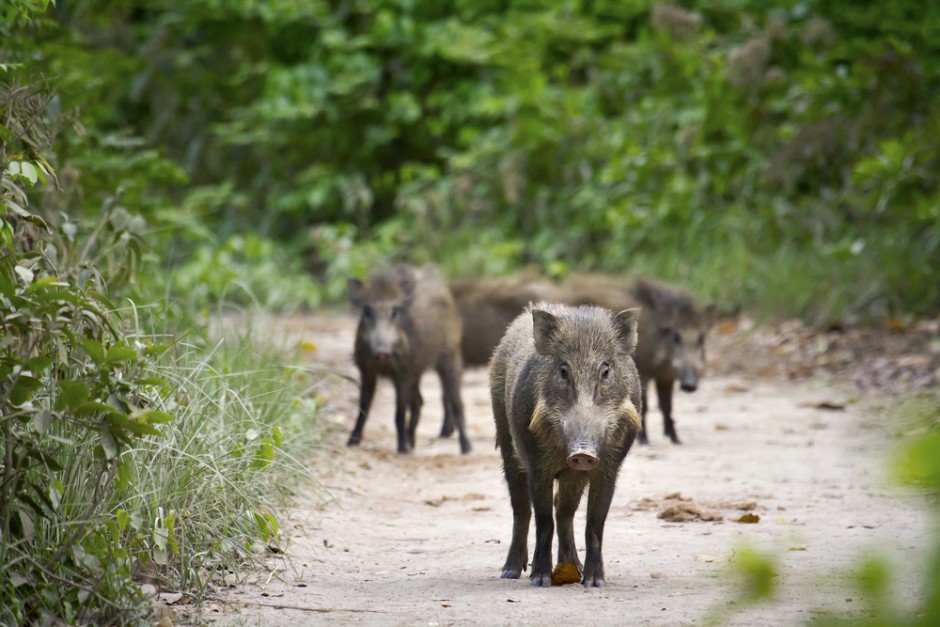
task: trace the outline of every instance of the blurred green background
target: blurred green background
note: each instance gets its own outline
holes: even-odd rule
[[[192,298],[217,295],[235,280],[272,306],[340,300],[347,276],[393,260],[438,261],[450,277],[506,273],[530,264],[555,277],[574,269],[648,274],[685,285],[707,300],[826,323],[935,312],[940,304],[940,282],[934,274],[940,259],[940,6],[919,2],[763,2],[740,0],[659,5],[645,0],[523,1],[316,0],[62,1],[22,28],[7,18],[4,60],[21,63],[2,76],[28,84],[48,81],[53,136],[44,153],[58,173],[61,193],[44,192],[50,205],[71,215],[94,214],[115,203],[146,220],[148,250],[173,277],[172,288]]]

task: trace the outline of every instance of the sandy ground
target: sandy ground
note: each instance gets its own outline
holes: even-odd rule
[[[623,466],[605,531],[604,550],[608,587],[584,590],[579,584],[536,590],[527,581],[499,579],[511,530],[511,510],[496,450],[485,368],[465,372],[463,393],[474,452],[461,457],[456,439],[438,440],[442,414],[438,377],[429,372],[421,382],[425,405],[415,454],[406,457],[395,454],[392,386],[381,383],[361,448],[347,449],[344,444],[354,417],[358,386],[340,375],[328,375],[318,391],[327,398],[330,449],[311,461],[324,486],[302,494],[284,524],[287,553],[269,558],[268,570],[250,575],[239,586],[219,592],[200,618],[219,625],[294,625],[321,624],[408,625],[490,624],[795,625],[836,618],[861,618],[869,604],[849,574],[862,554],[876,553],[894,564],[894,601],[902,607],[913,607],[923,596],[924,557],[937,532],[923,497],[890,486],[885,461],[896,443],[877,404],[857,401],[848,385],[799,383],[727,373],[707,377],[697,393],[677,395],[674,409],[683,446],[674,446],[662,437],[662,420],[652,400],[649,447],[634,446]],[[350,358],[355,320],[350,316],[309,316],[278,321],[289,342],[305,341],[317,344],[310,363],[356,377]],[[742,600],[747,588],[738,574],[745,546],[776,562],[776,594],[773,601],[752,606]],[[671,505],[686,505],[722,518],[721,522],[669,522],[657,516]],[[576,520],[576,537],[583,554],[584,500]],[[757,514],[760,522],[748,524],[736,521],[746,513]]]

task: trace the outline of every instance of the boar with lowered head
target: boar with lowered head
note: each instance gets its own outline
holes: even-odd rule
[[[419,386],[422,373],[433,367],[440,376],[443,392],[445,420],[458,428],[461,453],[469,453],[471,446],[464,429],[464,410],[460,394],[462,367],[460,352],[461,328],[460,317],[447,285],[436,269],[430,266],[419,268],[400,264],[390,269],[376,272],[364,283],[357,279],[348,279],[348,295],[351,303],[361,311],[354,345],[354,360],[361,374],[359,413],[347,445],[354,446],[361,442],[363,430],[374,395],[378,377],[389,377],[394,384],[396,393],[395,419],[398,453],[408,453],[413,449],[422,402]],[[406,412],[410,412],[410,422],[406,424]]]
[[[646,400],[647,388],[651,379],[655,384],[660,408],[664,421],[664,433],[675,445],[680,443],[672,413],[672,396],[676,381],[683,392],[695,392],[705,367],[705,335],[715,320],[715,307],[711,305],[699,310],[688,293],[677,288],[648,280],[639,279],[632,290],[635,301],[642,307],[643,313],[639,320],[639,342],[635,357],[641,379],[643,394],[642,425],[638,440],[642,444],[647,443],[646,418],[647,411]]]
[[[565,302],[564,293],[557,284],[530,270],[518,275],[496,278],[479,278],[451,281],[449,285],[462,317],[463,329],[461,348],[464,364],[468,366],[483,366],[488,364],[494,350],[509,325],[529,303],[542,301],[549,302]]]
[[[632,356],[637,342],[637,308],[614,313],[604,308],[539,303],[528,307],[509,327],[493,355],[490,371],[491,394],[497,437],[513,511],[513,533],[501,578],[518,578],[527,567],[530,515],[535,514],[536,543],[529,577],[533,586],[551,586],[553,538],[557,519],[558,561],[575,563],[582,573],[585,587],[605,586],[602,542],[604,526],[622,463],[640,427],[640,382]],[[586,552],[584,563],[579,560],[574,540],[573,519],[584,490],[590,484],[585,534]],[[558,486],[553,515],[553,490],[557,480]]]

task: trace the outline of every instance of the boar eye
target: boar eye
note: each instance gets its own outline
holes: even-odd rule
[[[606,381],[609,377],[610,372],[610,368],[608,364],[604,363],[601,368],[601,378]]]
[[[373,307],[369,305],[365,305],[362,311],[363,317],[368,320],[374,319],[375,315],[375,311]]]
[[[563,381],[568,381],[570,377],[570,369],[567,363],[562,363],[559,368],[559,375]]]
[[[677,332],[673,332],[673,340],[674,344],[678,346],[682,344],[682,340],[681,335]]]
[[[704,334],[700,334],[698,337],[698,346],[702,347],[703,345],[704,347]]]
[[[402,307],[398,306],[393,306],[390,315],[390,320],[394,320],[402,316],[404,311]]]

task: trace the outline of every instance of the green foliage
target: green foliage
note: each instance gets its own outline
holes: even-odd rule
[[[204,591],[220,564],[231,570],[254,555],[254,542],[277,544],[278,524],[274,514],[293,478],[306,471],[288,453],[309,445],[316,403],[299,401],[303,381],[282,367],[289,355],[255,347],[250,341],[250,330],[215,343],[193,333],[185,344],[171,338],[173,314],[148,308],[119,311],[106,293],[131,285],[142,253],[127,215],[116,209],[91,226],[62,217],[59,229],[24,209],[13,213],[6,204],[3,215],[13,234],[12,245],[0,255],[0,409],[3,444],[0,555],[5,566],[0,579],[0,622],[23,623],[59,619],[71,623],[134,620],[142,600],[136,578],[153,572],[180,589]],[[7,167],[11,185],[29,181],[29,175]],[[147,334],[129,324],[131,319],[146,322]]]
[[[282,365],[292,356],[250,342],[250,329],[241,335],[217,332],[213,341],[195,331],[178,340],[180,304],[138,307],[131,297],[155,286],[152,223],[177,226],[182,233],[194,232],[178,212],[168,211],[166,196],[153,185],[183,180],[178,168],[136,141],[78,145],[69,162],[84,164],[82,174],[66,165],[59,179],[47,158],[60,121],[54,96],[47,95],[39,83],[18,83],[21,66],[4,66],[0,94],[0,346],[0,624],[105,624],[141,622],[147,609],[138,581],[156,576],[171,587],[202,592],[221,567],[230,571],[255,556],[255,544],[276,545],[280,534],[275,512],[303,467],[290,452],[309,446],[317,403],[300,401],[304,381]],[[17,17],[1,24],[14,27],[45,3],[17,2]],[[249,259],[271,258],[270,243],[257,241]],[[87,198],[94,195],[93,210],[84,211]],[[79,177],[92,182],[82,189],[76,182]]]
[[[61,120],[82,109],[82,134],[64,127],[57,155],[77,170],[84,199],[100,198],[116,174],[121,180],[121,198],[169,233],[185,235],[170,261],[200,249],[197,265],[208,266],[247,233],[309,251],[325,297],[335,299],[340,272],[398,258],[439,261],[454,274],[500,273],[534,263],[551,275],[578,269],[645,272],[692,285],[704,296],[822,320],[851,320],[905,311],[921,313],[940,307],[931,261],[940,253],[937,96],[940,83],[940,9],[929,3],[788,2],[770,7],[758,2],[687,3],[687,9],[647,2],[500,2],[369,0],[354,3],[148,2],[131,7],[93,0],[59,4],[51,13],[61,27],[43,32],[35,66],[59,77]],[[354,243],[335,257],[321,252],[348,237]]]
[[[172,271],[171,290],[187,302],[187,308],[207,310],[211,304],[220,301],[255,305],[268,310],[287,310],[300,306],[318,306],[321,301],[321,290],[303,270],[298,251],[280,248],[274,241],[250,233],[243,235],[232,235],[224,242],[215,246],[211,241],[197,245],[187,260]]]

